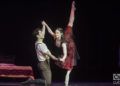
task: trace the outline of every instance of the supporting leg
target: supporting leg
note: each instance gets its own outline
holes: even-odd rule
[[[68,86],[69,84],[69,82],[70,74],[72,70],[68,70],[65,77],[65,86]]]

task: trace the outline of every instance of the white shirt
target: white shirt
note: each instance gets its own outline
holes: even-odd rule
[[[35,45],[36,53],[37,53],[37,57],[39,61],[45,61],[46,59],[46,55],[42,54],[44,53],[47,53],[49,50],[46,45],[46,44],[42,42],[43,43],[37,43],[36,41]]]

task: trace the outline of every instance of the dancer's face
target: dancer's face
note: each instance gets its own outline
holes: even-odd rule
[[[55,36],[57,39],[61,38],[62,34],[59,30],[55,30]]]
[[[38,32],[37,38],[42,39],[44,39],[44,35],[40,29]]]

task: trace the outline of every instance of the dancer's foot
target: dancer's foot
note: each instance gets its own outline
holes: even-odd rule
[[[22,84],[28,84],[34,79],[29,78],[29,79],[23,82],[20,83]]]

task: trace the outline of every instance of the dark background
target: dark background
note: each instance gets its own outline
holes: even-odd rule
[[[75,67],[71,74],[71,80],[76,81],[112,81],[112,74],[115,73],[119,73],[118,62],[118,55],[119,37],[120,39],[119,30],[120,17],[119,4],[118,5],[117,2],[91,0],[76,0],[76,15],[73,30],[76,45],[80,56],[80,60],[78,62],[78,66]],[[36,78],[39,78],[39,74],[36,66],[37,58],[36,60],[36,55],[34,47],[34,42],[35,40],[32,34],[33,30],[38,26],[41,26],[41,20],[45,20],[48,24],[54,31],[56,27],[60,27],[65,28],[68,22],[71,4],[72,0],[43,0],[35,1],[29,0],[31,1],[0,1],[0,55],[3,56],[11,56],[8,58],[15,57],[15,64],[18,65],[30,65],[33,67],[34,73]],[[51,62],[51,65],[53,73],[53,80],[56,81],[62,81],[64,77],[64,71],[58,68],[57,69],[53,62]],[[54,50],[52,46],[52,40],[49,34],[47,32],[45,42],[48,46],[50,50],[54,52]]]

